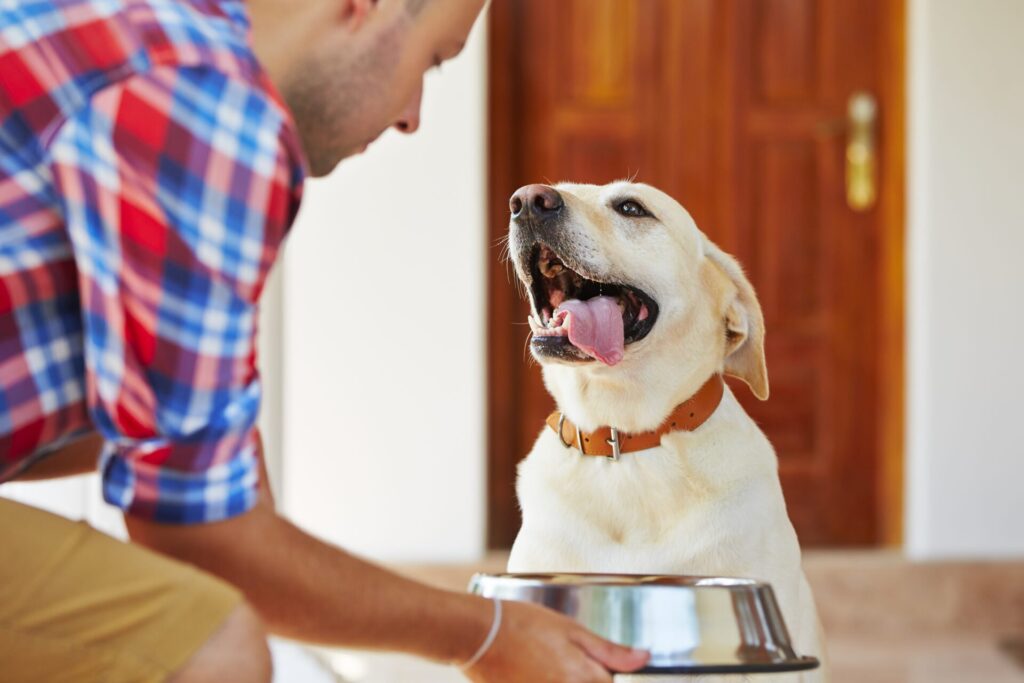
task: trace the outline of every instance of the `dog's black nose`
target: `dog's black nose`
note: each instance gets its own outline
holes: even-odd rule
[[[564,203],[560,194],[552,187],[541,184],[532,184],[520,188],[512,196],[510,200],[510,208],[513,218],[531,216],[542,218],[555,214],[562,208]]]

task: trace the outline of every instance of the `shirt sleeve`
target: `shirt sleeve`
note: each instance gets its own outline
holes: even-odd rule
[[[68,230],[79,277],[89,410],[107,444],[101,464],[105,499],[130,514],[168,523],[197,523],[221,520],[247,511],[255,504],[259,470],[254,429],[260,401],[255,342],[258,300],[271,264],[297,209],[304,168],[285,109],[261,86],[207,67],[161,67],[102,90],[58,131],[50,145],[55,187]]]

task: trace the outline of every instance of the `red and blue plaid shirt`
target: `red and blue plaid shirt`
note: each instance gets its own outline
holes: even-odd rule
[[[292,119],[252,53],[246,11],[240,0],[0,0],[0,478],[1,482],[88,430],[98,430],[107,442],[100,464],[105,499],[135,515],[166,522],[194,523],[223,519],[248,510],[255,502],[258,477],[255,424],[261,397],[255,358],[255,333],[260,290],[297,209],[306,166]]]

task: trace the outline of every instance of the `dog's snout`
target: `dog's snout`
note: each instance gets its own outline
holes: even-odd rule
[[[546,217],[557,213],[564,205],[561,195],[552,187],[541,184],[532,184],[520,188],[512,196],[510,200],[510,208],[513,218],[532,216],[538,218]]]

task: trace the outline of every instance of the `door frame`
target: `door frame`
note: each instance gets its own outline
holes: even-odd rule
[[[906,218],[906,46],[908,30],[906,0],[883,2],[885,21],[883,40],[884,63],[891,65],[881,76],[882,101],[889,104],[881,112],[881,124],[886,145],[880,170],[879,204],[881,235],[879,242],[881,274],[880,331],[880,382],[877,420],[879,425],[879,515],[882,543],[889,548],[902,546],[904,537],[905,385],[906,270],[905,266]]]
[[[526,453],[516,453],[514,442],[506,437],[517,427],[518,383],[514,381],[515,361],[526,363],[525,359],[516,355],[517,342],[506,324],[520,305],[507,263],[501,262],[501,248],[492,248],[487,255],[487,425],[486,544],[488,549],[500,550],[509,548],[519,525],[514,487],[515,465]],[[515,122],[520,120],[519,100],[515,96],[515,86],[522,78],[511,37],[516,34],[522,18],[521,4],[515,0],[492,0],[488,15],[488,112],[487,191],[488,245],[502,245],[508,229],[508,199],[512,192],[527,181],[522,180],[522,158],[515,140]]]
[[[515,123],[521,119],[515,85],[523,82],[512,37],[522,20],[522,5],[516,0],[493,0],[488,16],[488,154],[487,209],[489,243],[496,247],[487,253],[488,318],[487,323],[487,547],[496,551],[509,548],[519,525],[514,488],[515,465],[527,454],[517,452],[509,436],[517,427],[518,384],[513,379],[517,364],[526,364],[521,342],[506,323],[522,307],[507,264],[501,261],[499,246],[507,232],[509,194],[521,185],[538,180],[522,177],[522,148],[517,144]],[[892,66],[882,74],[881,89],[881,133],[885,149],[879,170],[880,267],[879,340],[880,379],[876,406],[878,426],[878,512],[881,545],[894,548],[903,544],[905,429],[905,222],[906,58],[907,10],[905,0],[882,1],[884,21],[882,41],[883,63]]]

